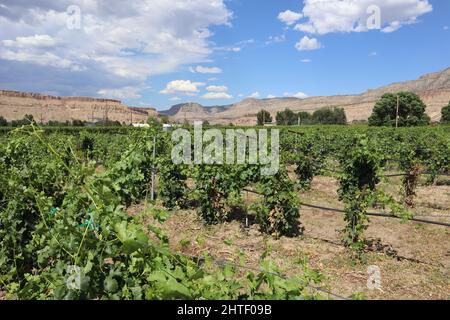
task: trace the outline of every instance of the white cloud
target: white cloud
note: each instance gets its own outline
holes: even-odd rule
[[[307,96],[306,94],[302,92],[298,92],[293,95],[292,96],[296,98],[303,99],[308,98],[308,94]]]
[[[206,85],[204,83],[200,82],[192,82],[189,80],[175,80],[173,81],[172,81],[167,84],[165,89],[160,91],[160,93],[165,94],[178,94],[178,93],[187,95],[192,96],[196,95],[199,91],[198,87]]]
[[[213,49],[217,51],[232,52],[237,53],[243,50],[241,48],[245,46],[240,47],[236,46],[223,46],[221,47],[216,47]]]
[[[322,48],[322,46],[320,42],[315,38],[309,38],[308,36],[304,36],[295,46],[297,50],[302,51],[307,51],[316,50]]]
[[[227,46],[223,46],[215,47],[214,50],[218,51],[231,52],[236,53],[240,52],[246,47],[257,42],[255,39],[248,39],[246,40],[242,40],[237,42],[232,45]]]
[[[271,94],[270,93],[267,97],[267,99],[273,99],[277,97]]]
[[[177,97],[172,97],[168,100],[173,101],[174,101],[174,102],[182,100],[181,98]]]
[[[303,99],[308,98],[308,95],[302,92],[299,92],[292,94],[288,92],[285,92],[283,95],[286,97],[292,97],[300,99]]]
[[[108,98],[112,98],[121,100],[126,99],[138,99],[142,97],[139,93],[140,89],[132,87],[122,87],[124,88],[112,89],[102,89],[97,92],[97,94],[103,97]]]
[[[211,77],[213,78],[208,78],[208,81],[213,82],[219,80],[217,77]]]
[[[278,19],[288,25],[292,25],[293,24],[302,18],[303,15],[300,13],[294,12],[290,10],[285,10],[287,11],[282,12],[278,15]]]
[[[449,28],[448,26],[444,26],[443,28],[446,32]]]
[[[36,65],[50,67],[69,70],[75,72],[85,71],[86,67],[79,65],[75,61],[60,57],[50,52],[26,51],[20,51],[20,52],[13,50],[0,48],[0,58],[7,61],[18,62],[27,62],[32,61]],[[17,81],[24,81],[27,79],[17,79]]]
[[[192,73],[196,73],[207,74],[218,74],[222,73],[222,69],[221,69],[217,67],[210,67],[198,66],[194,68],[192,67],[189,68]]]
[[[307,21],[296,25],[294,29],[304,32],[314,34],[324,34],[336,32],[365,32],[370,30],[367,21],[373,16],[374,12],[368,9],[372,6],[379,7],[381,14],[381,21],[380,29],[384,32],[392,32],[405,25],[416,23],[421,15],[431,12],[433,9],[428,0],[357,0],[305,0],[302,12]]]
[[[45,90],[54,91],[60,94],[75,94],[92,95],[105,88],[109,90],[130,87],[142,88],[151,76],[166,74],[179,70],[181,66],[201,63],[209,60],[213,51],[210,28],[215,25],[229,25],[232,14],[227,8],[224,0],[152,0],[130,1],[125,5],[119,1],[91,0],[27,1],[3,0],[0,12],[0,62],[10,75],[9,82],[21,83],[22,87],[33,87],[37,90],[45,85]],[[67,22],[70,17],[66,9],[71,5],[78,5],[82,11],[81,30],[71,30],[67,29]],[[41,66],[51,67],[43,72]],[[0,80],[0,86],[6,84]]]
[[[377,52],[374,51],[374,52],[369,53],[369,56],[373,57],[377,56]]]
[[[253,44],[257,41],[254,39],[246,39],[248,40],[243,40],[236,43],[237,46],[245,46],[249,44]]]
[[[212,92],[227,92],[228,90],[229,89],[225,86],[217,86],[211,85],[213,86],[208,86],[206,89],[207,91]]]
[[[280,36],[270,36],[265,43],[267,45],[274,43],[280,43],[285,41],[286,40],[286,36],[284,34]]]
[[[2,43],[7,47],[23,48],[26,47],[51,47],[55,45],[56,45],[56,41],[51,36],[47,35],[33,35],[35,36],[23,37],[18,37],[17,36],[15,40],[3,40]]]
[[[252,94],[247,97],[250,98],[256,99],[260,98],[260,93],[258,92],[256,92]]]
[[[210,92],[202,96],[203,99],[232,99],[233,97],[225,92]]]
[[[309,63],[313,60],[309,59],[302,59],[301,62],[304,63]]]

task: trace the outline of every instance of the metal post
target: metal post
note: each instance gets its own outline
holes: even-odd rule
[[[152,166],[151,183],[151,201],[154,201],[154,195],[155,177],[155,168],[154,164],[156,156],[156,135],[154,136],[153,145],[153,161]]]
[[[399,112],[399,94],[397,94],[397,102],[396,117],[396,128],[398,128]]]

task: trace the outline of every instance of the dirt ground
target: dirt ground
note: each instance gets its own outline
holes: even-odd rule
[[[267,250],[271,253],[267,257],[278,265],[283,274],[290,276],[303,272],[300,261],[307,261],[310,267],[319,270],[326,278],[320,286],[340,296],[348,297],[357,293],[368,299],[450,299],[450,228],[413,222],[404,222],[394,219],[372,217],[365,233],[366,238],[378,241],[379,250],[366,253],[367,262],[359,262],[352,258],[350,252],[340,244],[340,232],[345,226],[342,214],[303,207],[300,210],[300,222],[305,229],[304,235],[296,238],[288,238],[274,239],[259,232],[257,225],[246,227],[244,221],[237,221],[211,226],[205,226],[194,211],[174,211],[165,223],[159,224],[151,218],[147,218],[146,223],[157,224],[169,236],[171,249],[184,254],[199,256],[206,252],[216,258],[226,260],[252,268],[258,268],[260,256]],[[417,206],[413,211],[417,213],[434,215],[430,219],[437,221],[450,222],[450,218],[437,218],[435,215],[450,215],[450,185],[419,187],[416,200]],[[339,208],[343,207],[337,197],[338,184],[335,179],[328,177],[315,177],[310,191],[299,194],[300,199],[306,203]],[[369,290],[367,284],[369,277],[368,266],[379,267],[381,279],[381,289]],[[400,180],[393,179],[385,182],[383,187],[392,194],[400,195]],[[136,214],[146,210],[146,205],[142,204],[129,208],[129,214]],[[254,201],[256,196],[244,192],[243,199],[247,202]]]

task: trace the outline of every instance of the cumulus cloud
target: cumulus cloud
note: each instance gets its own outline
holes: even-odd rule
[[[177,97],[172,97],[168,100],[173,101],[174,101],[174,102],[182,100],[181,98]]]
[[[35,36],[23,37],[18,37],[17,36],[15,40],[2,40],[3,45],[6,47],[14,47],[18,48],[33,47],[51,47],[55,45],[56,45],[56,41],[51,36],[47,35],[33,35]]]
[[[198,66],[194,68],[192,67],[190,67],[190,71],[193,73],[210,74],[219,74],[223,72],[222,69],[221,69],[217,67],[210,67]]]
[[[292,25],[293,24],[302,18],[303,15],[301,13],[290,11],[292,10],[287,10],[283,12],[282,12],[278,15],[278,19],[288,25]]]
[[[305,0],[302,14],[307,20],[296,25],[293,29],[312,34],[324,34],[336,32],[365,32],[371,30],[373,25],[367,22],[372,20],[378,9],[381,14],[380,24],[379,29],[384,32],[392,32],[397,30],[403,26],[417,22],[419,17],[434,10],[428,0],[360,0],[356,1],[352,0]]]
[[[209,92],[202,96],[203,99],[231,99],[234,97],[225,92]]]
[[[256,99],[260,98],[260,93],[258,92],[256,92],[252,94],[247,97],[250,98]]]
[[[131,87],[123,87],[125,88],[107,89],[102,89],[97,92],[97,94],[103,97],[123,100],[124,99],[138,99],[142,97],[139,93],[140,89],[139,88]]]
[[[160,91],[160,93],[165,94],[182,94],[192,96],[196,95],[199,91],[200,91],[198,87],[206,85],[204,83],[200,82],[192,82],[189,80],[175,80],[170,82],[166,85],[166,88]]]
[[[54,1],[48,0],[32,1],[2,0],[0,11],[0,67],[8,73],[8,83],[5,76],[0,78],[0,86],[16,84],[19,90],[34,85],[37,89],[37,82],[46,84],[46,89],[62,94],[72,94],[79,93],[87,95],[133,87],[142,88],[150,77],[173,72],[183,66],[207,61],[213,52],[210,39],[211,35],[210,27],[214,25],[229,25],[232,14],[227,8],[223,0],[145,0],[128,2],[99,0],[64,0]],[[67,10],[70,5],[77,5],[81,10],[81,23],[79,29],[68,28],[66,23],[75,17]],[[45,72],[40,68],[46,66]]]
[[[212,92],[226,92],[228,91],[228,87],[224,86],[219,86],[211,85],[206,88],[207,91]]]
[[[313,60],[309,59],[302,59],[301,62],[304,63],[309,63]]]
[[[295,46],[297,50],[302,51],[309,51],[316,50],[322,48],[322,46],[320,42],[315,38],[309,38],[308,36],[304,36],[299,42],[297,42]]]
[[[267,97],[267,99],[272,99],[276,98],[276,96],[271,94],[270,93]]]
[[[284,95],[286,97],[292,97],[300,99],[303,99],[308,98],[308,95],[302,92],[292,93],[294,94],[288,93],[290,92],[285,92]]]

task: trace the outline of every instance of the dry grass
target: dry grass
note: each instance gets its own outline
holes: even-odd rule
[[[270,252],[268,258],[278,265],[285,275],[294,275],[302,272],[301,261],[307,260],[310,267],[320,270],[326,277],[323,285],[335,293],[346,296],[361,292],[369,299],[450,299],[450,232],[448,228],[411,222],[403,223],[399,220],[383,218],[372,218],[365,236],[370,239],[381,239],[383,244],[395,250],[399,256],[391,256],[381,252],[367,252],[367,263],[358,262],[352,259],[350,253],[341,245],[339,232],[344,226],[342,215],[315,209],[302,208],[300,221],[305,228],[304,237],[273,239],[261,233],[256,225],[245,228],[242,221],[235,221],[213,226],[205,226],[194,211],[181,211],[173,212],[168,220],[160,225],[150,217],[144,222],[159,225],[169,237],[171,249],[181,253],[198,256],[206,252],[219,259],[227,260],[253,268],[258,268],[260,256],[266,251]],[[419,187],[416,212],[449,213],[450,187],[446,186]],[[337,208],[343,208],[337,199],[337,182],[331,177],[315,177],[310,191],[299,194],[300,198],[309,203],[314,203]],[[381,290],[368,290],[367,285],[368,275],[367,271],[368,265],[377,265],[381,271]],[[144,205],[131,207],[129,213],[138,213],[145,209]],[[254,195],[243,193],[244,202],[250,202],[256,199]],[[398,192],[399,188],[398,180],[385,188]]]

